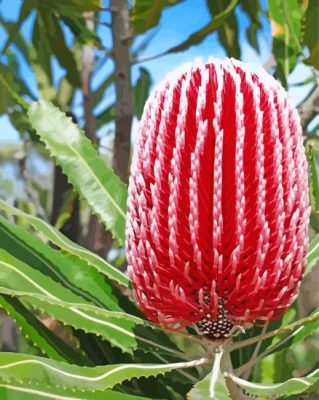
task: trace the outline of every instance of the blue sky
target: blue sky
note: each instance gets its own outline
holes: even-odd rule
[[[143,58],[160,53],[173,46],[178,44],[209,21],[210,16],[205,4],[205,0],[186,0],[181,3],[164,10],[159,27],[155,29],[155,36],[151,44],[143,54]],[[194,46],[183,52],[168,55],[155,60],[133,66],[132,71],[132,77],[133,83],[138,78],[140,65],[146,67],[152,75],[153,86],[163,79],[167,73],[187,62],[193,61],[197,56],[206,59],[210,56],[224,58],[226,54],[217,39],[217,33],[212,33],[201,44]],[[263,21],[263,29],[258,38],[261,54],[259,54],[246,43],[245,30],[249,21],[244,13],[237,9],[239,20],[239,40],[241,45],[242,61],[262,65],[268,58],[271,52],[271,42],[270,27],[266,17]],[[0,4],[0,11],[6,20],[15,21],[17,20],[22,0],[3,0]],[[14,141],[18,139],[18,135],[4,115],[0,120],[0,141]],[[25,63],[21,61],[20,74],[26,80],[33,91],[37,93],[35,77],[32,72]],[[97,85],[109,74],[113,67],[112,61],[109,59],[93,80],[93,88]],[[107,48],[111,48],[111,34],[108,27],[101,26],[98,33],[102,39],[103,45]],[[22,33],[30,40],[34,17],[32,13],[22,26]],[[291,77],[291,81],[299,81],[310,73],[306,68],[298,67]],[[292,89],[291,98],[297,103],[305,93],[305,89]],[[100,109],[114,101],[114,92],[111,88],[106,94]],[[64,73],[55,60],[53,63],[55,82],[59,80]],[[6,35],[0,26],[0,50],[6,39]],[[66,27],[65,36],[69,46],[73,40]],[[108,12],[102,12],[102,19],[107,22],[111,20]],[[104,127],[100,133],[101,136],[108,129],[112,129],[112,125]],[[81,105],[81,98],[80,93],[76,98],[76,104]],[[133,123],[133,134],[136,130],[137,121]],[[136,44],[143,40],[143,37],[138,37]],[[267,2],[263,2],[265,8]],[[107,5],[107,0],[103,3]]]

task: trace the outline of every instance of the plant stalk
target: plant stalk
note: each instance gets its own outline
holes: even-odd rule
[[[132,87],[131,82],[131,68],[129,48],[129,40],[131,37],[131,31],[128,4],[128,0],[111,0],[110,6],[112,11],[112,25],[113,53],[115,73],[115,88],[116,94],[115,117],[115,135],[113,161],[113,167],[115,171],[124,183],[128,181],[128,171],[130,156],[130,138],[133,113]]]
[[[303,329],[303,327],[299,327],[298,329],[288,336],[283,340],[277,343],[266,350],[262,353],[257,356],[253,357],[246,363],[240,367],[235,370],[237,376],[241,376],[244,372],[248,371],[260,360],[261,360],[281,346],[288,341],[294,337],[299,331]]]

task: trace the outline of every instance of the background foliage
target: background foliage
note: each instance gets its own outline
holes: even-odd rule
[[[186,332],[168,333],[146,321],[131,301],[129,282],[125,274],[124,236],[128,172],[136,125],[154,81],[154,64],[163,60],[178,60],[193,49],[208,43],[210,55],[218,56],[217,46],[226,55],[241,59],[247,47],[260,61],[264,53],[262,37],[272,45],[264,66],[293,94],[300,114],[309,166],[310,197],[312,209],[307,273],[297,300],[282,320],[270,324],[264,329],[254,328],[238,336],[230,348],[233,373],[218,376],[215,399],[235,398],[250,399],[249,394],[262,398],[314,398],[318,376],[318,329],[319,189],[319,123],[317,115],[319,104],[318,68],[319,57],[318,28],[319,4],[317,0],[205,0],[199,6],[207,8],[207,20],[202,22],[188,35],[177,35],[174,44],[168,39],[174,26],[163,28],[169,45],[158,39],[162,19],[169,14],[180,20],[182,11],[192,0],[151,1],[147,0],[101,2],[97,0],[26,0],[21,2],[17,21],[7,18],[6,3],[0,7],[0,25],[5,38],[0,53],[0,114],[20,134],[16,141],[5,132],[9,124],[4,125],[0,150],[0,265],[0,305],[10,317],[2,315],[2,352],[0,356],[0,399],[68,398],[73,399],[188,399],[208,399],[212,355],[206,360],[212,345]],[[31,28],[28,35],[22,30],[27,22]],[[148,48],[159,50],[149,55]],[[303,71],[296,81],[296,71]]]

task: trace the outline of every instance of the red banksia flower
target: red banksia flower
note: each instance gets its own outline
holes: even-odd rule
[[[227,336],[233,324],[243,325],[247,322],[256,324],[279,318],[295,299],[305,266],[309,207],[307,169],[302,140],[302,133],[297,113],[289,101],[283,88],[265,72],[252,73],[244,63],[229,59],[224,61],[213,60],[205,65],[199,62],[192,66],[188,65],[168,76],[151,95],[145,107],[139,130],[139,139],[135,149],[129,186],[127,234],[127,255],[130,275],[136,300],[147,317],[155,322],[174,329],[193,324],[203,333],[215,338]]]

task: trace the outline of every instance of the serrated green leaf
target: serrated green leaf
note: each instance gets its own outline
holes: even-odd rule
[[[126,206],[127,188],[107,165],[97,153],[90,142],[72,121],[68,118],[64,114],[51,104],[43,100],[31,105],[28,113],[31,124],[47,147],[51,154],[62,168],[75,188],[80,194],[89,204],[96,215],[104,222],[106,226],[118,240],[121,245],[124,243],[125,235]]]
[[[103,276],[95,269],[89,266],[86,262],[74,255],[64,255],[60,252],[52,248],[21,227],[11,224],[7,220],[0,216],[0,237],[1,247],[10,253],[15,255],[20,260],[27,263],[66,287],[81,297],[85,301],[116,311],[121,311],[117,299],[112,293],[112,288],[105,280]]]
[[[164,8],[174,5],[182,1],[180,0],[165,0],[149,2],[148,0],[135,0],[134,5],[130,11],[131,22],[134,30],[135,35],[141,34],[158,24],[162,13]]]
[[[69,302],[80,303],[89,305],[92,304],[80,296],[74,293],[70,290],[52,279],[48,276],[33,268],[21,261],[4,250],[0,248],[0,263],[2,267],[0,271],[0,282],[3,287],[15,290],[20,290],[22,289],[30,293],[45,295],[53,299]]]
[[[188,368],[204,364],[207,360],[201,359],[188,362],[165,364],[122,364],[93,367],[81,367],[29,355],[9,353],[0,353],[0,379],[4,384],[14,382],[14,386],[27,389],[34,389],[40,392],[50,393],[52,397],[57,396],[74,396],[76,400],[78,394],[84,391],[88,394],[97,391],[107,390],[124,381],[134,378],[154,376],[168,372],[175,369]]]
[[[166,355],[173,355],[181,359],[187,358],[183,353],[179,352],[176,346],[171,341],[167,346],[168,338],[163,344],[163,335],[160,335],[161,332],[142,319],[123,313],[107,311],[94,306],[73,302],[71,303],[61,300],[57,297],[51,297],[52,293],[48,296],[29,291],[15,290],[0,286],[0,293],[16,297],[20,299],[23,303],[33,308],[52,316],[57,320],[65,324],[84,331],[87,333],[93,333],[108,341],[113,345],[130,354],[137,349],[147,352],[155,352]],[[0,265],[3,265],[0,260]]]
[[[308,274],[311,270],[319,261],[319,232],[312,240],[310,243],[309,250],[307,256],[307,265],[306,274]]]
[[[0,306],[11,316],[23,333],[33,345],[37,347],[44,354],[57,361],[65,361],[82,365],[88,365],[91,363],[80,352],[73,349],[38,320],[39,319],[15,298],[12,298],[7,295],[0,295]]]
[[[273,396],[287,396],[295,394],[299,394],[303,392],[313,385],[318,381],[319,375],[319,368],[313,372],[305,377],[295,378],[290,379],[285,382],[276,384],[269,385],[265,385],[249,382],[243,379],[237,377],[231,374],[227,374],[228,378],[230,379],[251,395],[257,396],[260,398],[269,398]]]
[[[3,287],[2,293],[18,296],[24,294],[23,300],[24,304],[28,304],[66,324],[85,331],[102,335],[107,340],[109,339],[113,345],[118,346],[124,351],[132,353],[132,349],[137,347],[137,343],[133,330],[136,324],[144,324],[144,321],[126,314],[113,313],[109,313],[105,310],[96,307],[92,309],[85,300],[38,271],[33,269],[7,253],[3,250],[0,250],[0,282]],[[74,304],[80,304],[80,310],[75,308]],[[95,313],[101,314],[100,318],[96,318]],[[153,343],[154,349],[157,343]]]
[[[67,396],[56,396],[56,391],[44,390],[39,390],[30,386],[24,385],[24,386],[18,383],[6,383],[0,380],[0,396],[1,400],[45,400],[49,399],[60,400],[120,400],[150,400],[144,397],[135,396],[124,393],[119,392],[112,390],[99,391],[91,392],[86,392],[74,393]]]
[[[65,324],[89,333],[93,333],[102,337],[125,352],[130,353],[137,349],[165,354],[171,354],[183,359],[187,356],[179,351],[177,346],[172,340],[177,333],[168,334],[150,323],[140,318],[124,313],[108,311],[84,302],[83,298],[78,296],[63,286],[12,256],[5,251],[0,249],[0,275],[1,293],[18,297],[23,303],[35,308],[52,316]],[[193,345],[191,337],[188,344]]]
[[[73,242],[49,224],[42,220],[34,216],[28,214],[6,203],[0,199],[0,210],[4,212],[8,215],[17,217],[23,220],[24,223],[30,226],[38,232],[42,234],[47,240],[51,242],[61,250],[67,254],[74,255],[85,261],[92,267],[110,279],[116,282],[120,285],[126,288],[128,287],[129,280],[123,273],[112,266],[100,257],[86,249]]]

